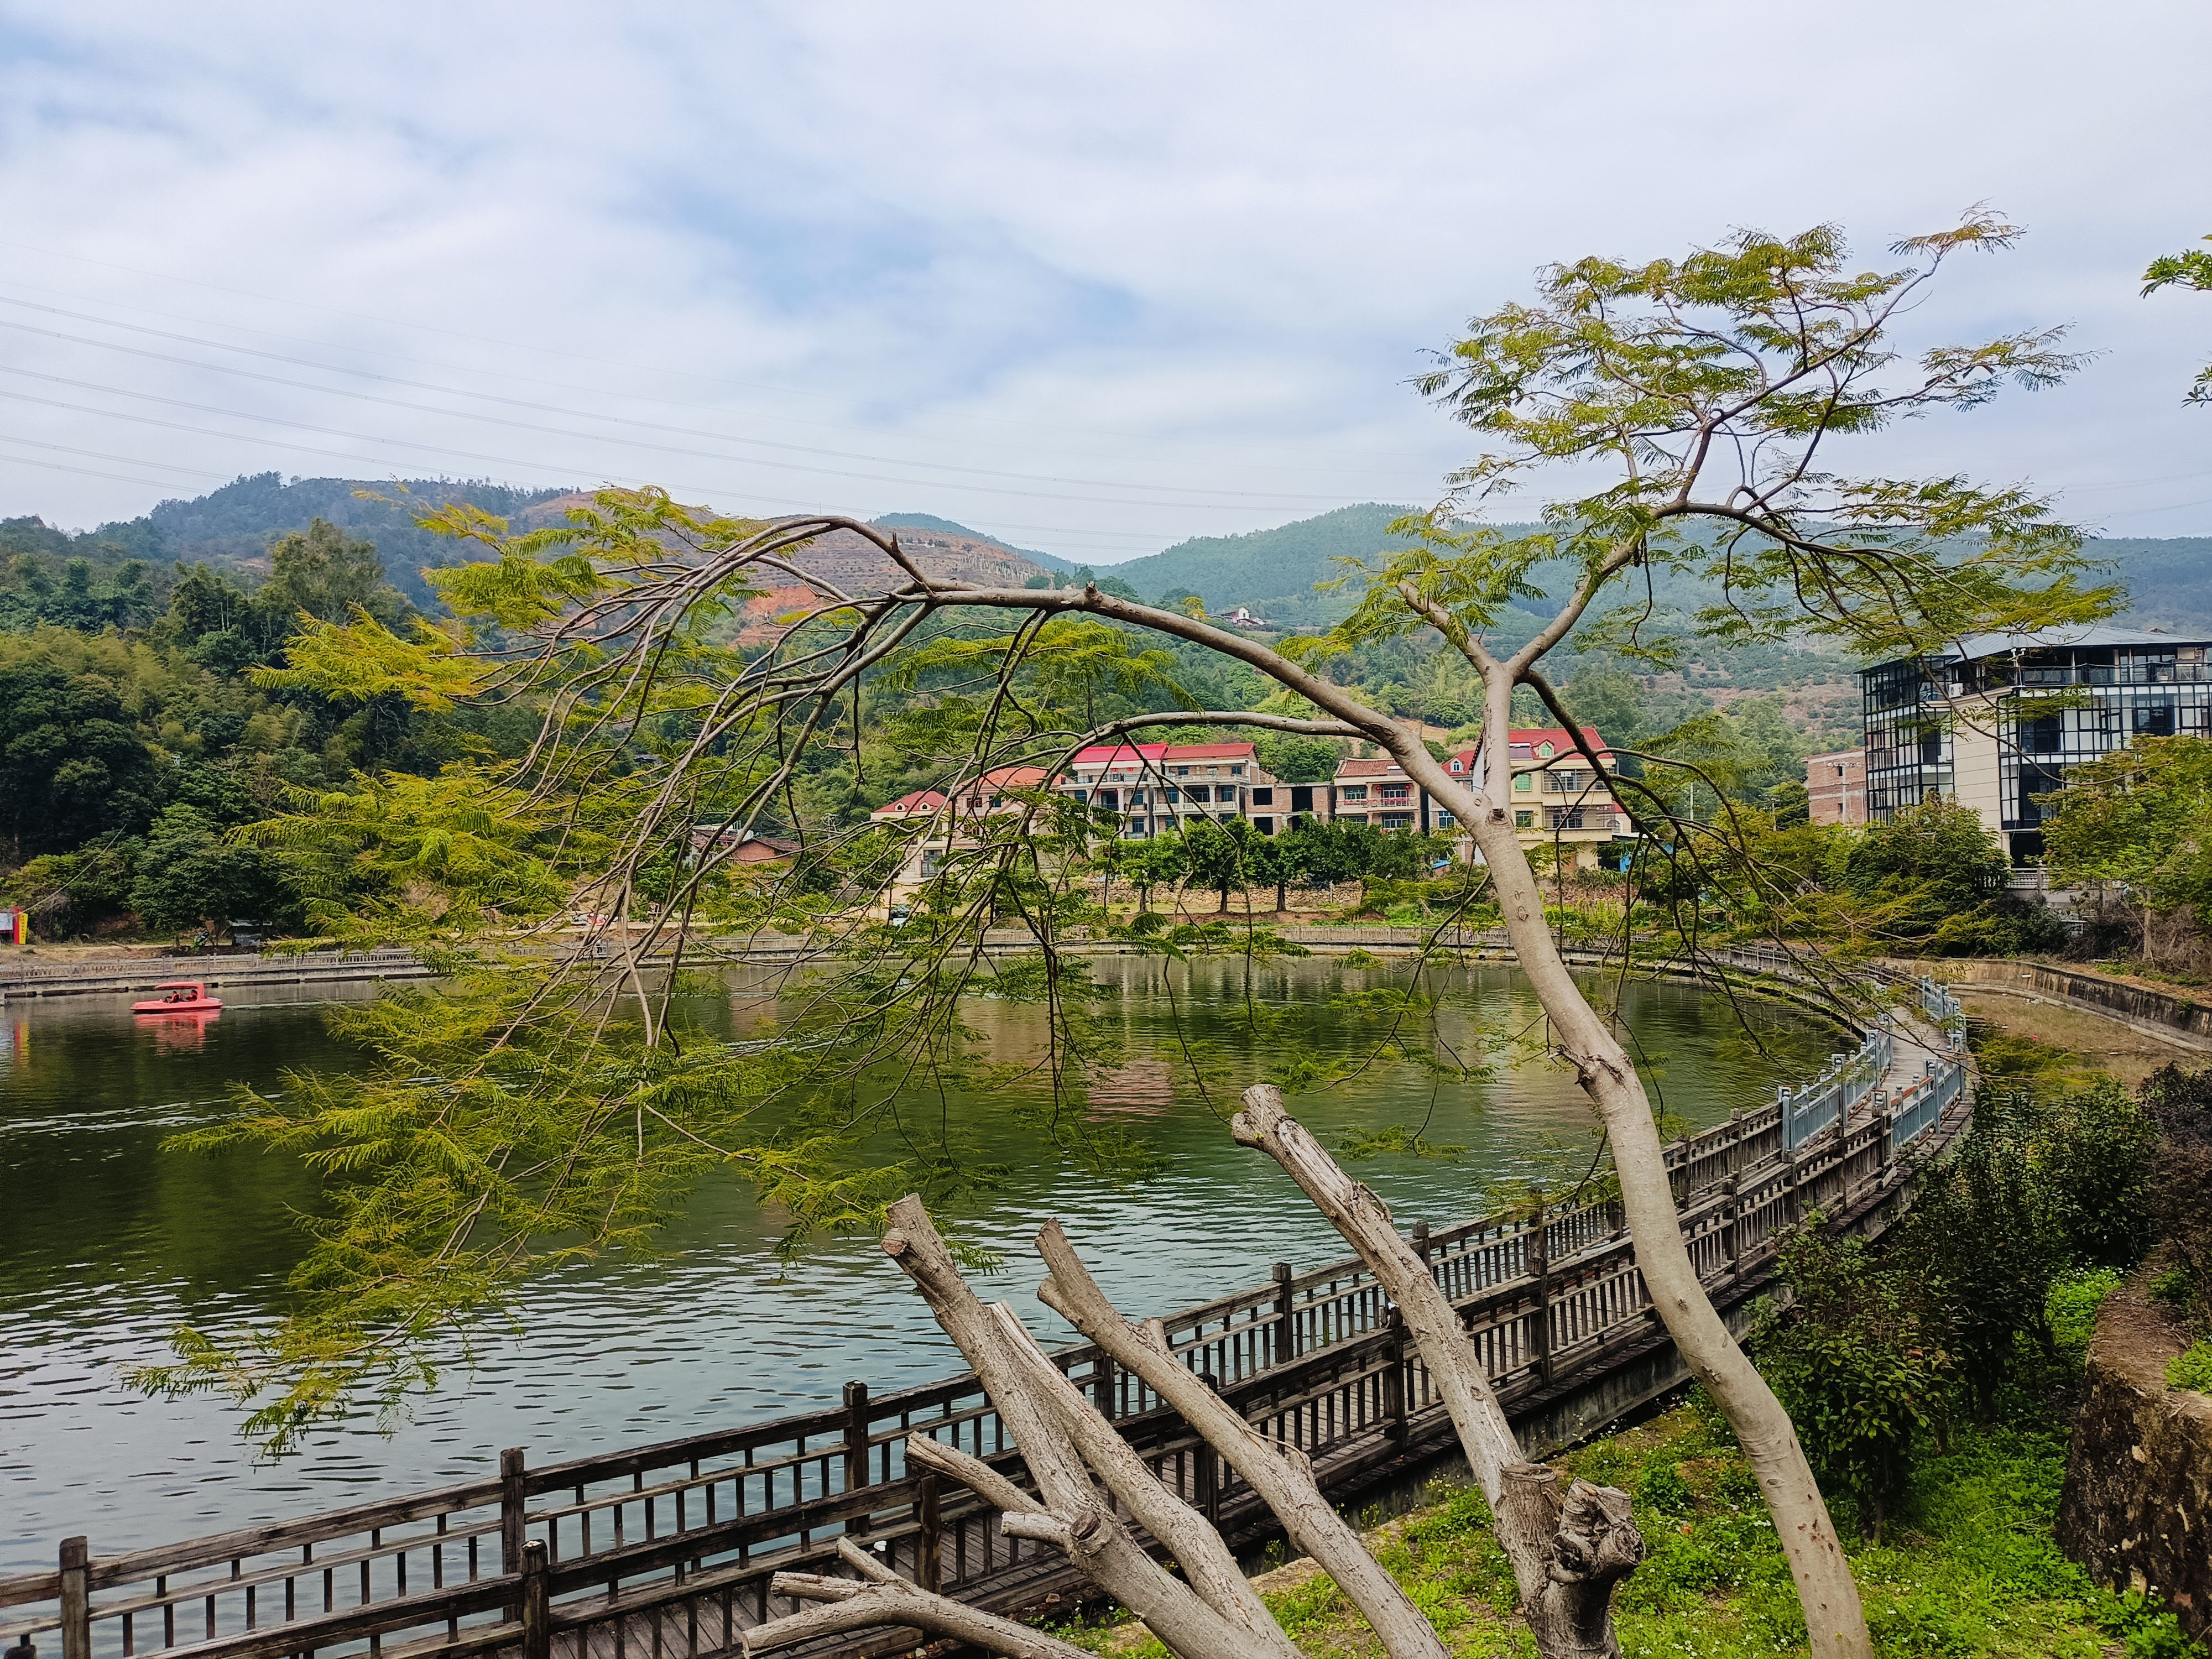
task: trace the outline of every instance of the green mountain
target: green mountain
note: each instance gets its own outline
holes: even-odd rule
[[[1269,621],[1307,627],[1333,620],[1350,608],[1348,596],[1315,593],[1314,585],[1342,574],[1334,559],[1358,557],[1409,543],[1388,533],[1387,526],[1409,508],[1368,502],[1278,527],[1236,536],[1191,538],[1152,555],[1114,566],[1110,572],[1152,599],[1178,588],[1200,594],[1212,611],[1243,605]]]
[[[413,521],[416,513],[455,501],[465,501],[496,515],[511,518],[528,507],[571,492],[559,489],[526,490],[483,481],[430,480],[367,481],[331,478],[284,479],[277,472],[241,477],[198,499],[163,501],[142,520],[104,527],[95,534],[106,538],[128,532],[153,532],[161,559],[256,568],[271,539],[322,518],[376,545],[388,580],[417,605],[432,611],[440,608],[419,571],[461,562],[465,551],[460,544],[419,528]]]
[[[2116,579],[2128,589],[2132,604],[2124,620],[2135,625],[2212,637],[2212,538],[2111,538],[2094,540],[2090,550],[2094,556],[2112,562]]]

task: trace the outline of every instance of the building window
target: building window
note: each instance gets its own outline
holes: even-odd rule
[[[1449,763],[1449,770],[1455,774],[1461,774],[1464,769],[1464,765],[1461,760],[1455,758]]]
[[[2171,702],[2139,705],[2134,711],[2134,726],[2137,736],[2169,737],[2175,733],[2174,707]]]
[[[1252,821],[1256,830],[1263,836],[1273,836],[1274,832],[1274,819],[1271,817],[1255,817]]]
[[[1516,793],[1530,793],[1533,787],[1531,773],[1523,772],[1515,775],[1514,788]]]
[[[1455,821],[1453,816],[1450,812],[1441,810],[1436,812],[1434,818],[1435,826],[1440,830],[1451,827]]]
[[[1170,787],[1164,791],[1164,799],[1170,803],[1174,803],[1179,800],[1181,793],[1176,787]]]
[[[1364,785],[1346,785],[1342,787],[1340,793],[1343,799],[1352,801],[1365,801],[1368,788]]]
[[[1230,769],[1231,775],[1234,777],[1243,777],[1244,770],[1243,765],[1240,764],[1232,765]]]
[[[1534,823],[1534,814],[1532,811],[1517,811],[1515,814],[1515,821],[1516,828],[1531,828]]]
[[[1251,794],[1251,804],[1256,806],[1273,805],[1273,789],[1269,787],[1255,787]]]

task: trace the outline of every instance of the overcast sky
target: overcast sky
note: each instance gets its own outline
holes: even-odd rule
[[[1911,325],[1922,342],[2063,321],[2098,359],[2068,387],[1902,426],[1844,465],[2032,481],[2112,535],[2212,532],[2212,410],[2180,407],[2194,368],[2212,356],[2212,295],[2137,295],[2144,263],[2212,230],[2203,99],[2212,9],[2197,3],[1510,4],[765,4],[125,5],[0,3],[0,513],[83,527],[249,473],[483,477],[524,484],[654,482],[731,511],[928,511],[1095,564],[1369,500],[1428,502],[1470,443],[1406,384],[1468,314],[1524,294],[1539,264],[1595,252],[1648,258],[1753,224],[1784,232],[1834,219],[1868,258],[1985,200],[2031,231],[2016,252],[1959,261]]]

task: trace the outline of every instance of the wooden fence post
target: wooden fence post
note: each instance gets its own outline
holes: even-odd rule
[[[1728,1177],[1728,1209],[1723,1213],[1728,1219],[1728,1277],[1740,1279],[1743,1271],[1743,1176],[1730,1174]]]
[[[1394,1307],[1390,1315],[1389,1353],[1389,1369],[1384,1373],[1383,1408],[1393,1426],[1394,1437],[1401,1453],[1410,1445],[1410,1418],[1407,1370],[1406,1322],[1402,1310]]]
[[[917,1486],[915,1504],[918,1528],[915,1572],[918,1587],[928,1593],[940,1593],[942,1577],[942,1532],[938,1478],[933,1473],[921,1476]]]
[[[1093,1405],[1102,1417],[1111,1422],[1118,1414],[1118,1379],[1116,1364],[1111,1357],[1102,1350],[1097,1352],[1094,1361]]]
[[[524,1559],[526,1498],[524,1481],[526,1455],[522,1448],[502,1449],[500,1461],[501,1495],[501,1570],[503,1574],[519,1574],[522,1570]],[[503,1610],[503,1617],[511,1622],[522,1615],[520,1603],[508,1603]]]
[[[1887,1186],[1893,1175],[1895,1162],[1894,1130],[1895,1116],[1888,1108],[1886,1094],[1877,1093],[1875,1115],[1881,1132],[1880,1178],[1882,1185]]]
[[[1528,1248],[1529,1270],[1535,1281],[1534,1334],[1540,1374],[1547,1385],[1554,1380],[1554,1370],[1550,1315],[1550,1296],[1547,1205],[1540,1189],[1532,1189],[1536,1208]]]
[[[1784,1172],[1784,1208],[1785,1221],[1791,1225],[1799,1224],[1802,1218],[1797,1173],[1797,1157],[1794,1151],[1786,1150],[1779,1156]]]
[[[844,1384],[843,1401],[848,1414],[844,1432],[844,1488],[848,1494],[869,1485],[869,1391],[866,1382],[853,1381]],[[845,1527],[848,1535],[864,1536],[872,1529],[871,1516],[862,1514],[848,1517]]]
[[[88,1536],[80,1535],[64,1539],[59,1545],[58,1559],[60,1583],[60,1631],[62,1659],[91,1659],[90,1616],[88,1577],[89,1550]]]
[[[1279,1261],[1273,1264],[1272,1275],[1276,1291],[1275,1304],[1276,1321],[1273,1341],[1273,1363],[1279,1366],[1298,1357],[1299,1341],[1293,1318],[1292,1269],[1290,1263]]]
[[[1218,1526],[1219,1521],[1223,1463],[1210,1444],[1200,1439],[1194,1452],[1195,1483],[1194,1504],[1210,1522]],[[1218,1379],[1211,1373],[1200,1373],[1200,1380],[1218,1395],[1220,1390]]]
[[[522,1629],[522,1659],[550,1659],[551,1642],[548,1548],[543,1541],[530,1541],[524,1546],[521,1562],[522,1593],[520,1613]]]

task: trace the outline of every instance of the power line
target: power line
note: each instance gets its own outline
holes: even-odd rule
[[[1306,504],[1336,503],[1340,497],[1282,495],[1030,474],[929,463],[778,442],[567,408],[357,370],[93,317],[43,306],[32,308],[268,360],[451,396],[477,398],[512,407],[762,449],[884,465],[921,465],[939,472],[970,477],[1184,495],[1226,494],[1250,501]],[[208,363],[154,350],[0,319],[0,326],[43,337],[328,396],[338,396],[445,418],[471,420],[595,442],[617,442],[684,456],[724,459],[712,454],[638,438],[550,427],[472,411],[441,408],[338,386],[319,386],[229,365]],[[1178,507],[1204,503],[1133,501],[1126,504]],[[919,483],[834,471],[831,476],[866,477],[875,482]],[[29,307],[32,302],[0,298],[0,303]]]
[[[799,398],[830,402],[830,395],[807,388],[781,386],[596,356],[536,343],[514,342],[429,324],[423,324],[218,284],[33,245],[0,240],[0,246],[217,293],[414,331],[619,369],[768,393],[779,398]],[[1081,428],[1028,419],[969,414],[964,418],[991,425],[1016,427],[1026,432],[1056,431],[1076,436],[1156,441],[1152,434],[1126,430]]]
[[[720,412],[720,405],[683,402],[627,386],[610,395],[604,388],[580,386],[502,370],[445,363],[376,347],[349,343],[349,349],[369,356],[471,374],[476,374],[591,397],[615,395],[634,402],[684,410]],[[271,358],[275,360],[410,385],[420,383],[377,374],[373,371],[311,362],[282,354],[261,352],[222,341],[209,341],[192,336],[127,323],[115,318],[0,295],[0,301],[100,325]],[[110,301],[124,309],[164,319],[301,345],[319,346],[329,343],[223,320],[178,315],[126,301]],[[971,447],[981,447],[1026,454],[1051,454],[1056,452],[993,440],[939,438],[915,433],[916,441]],[[1215,459],[1206,462],[1209,466],[1253,472],[1291,473],[1308,479],[1315,476],[1314,467],[1261,464],[1245,460],[1224,461]],[[851,422],[811,420],[778,409],[774,416],[779,424],[815,427],[830,432],[855,430]],[[15,279],[10,285],[35,293],[75,293]],[[1370,484],[1352,485],[1351,493],[1373,493]],[[1054,429],[1038,422],[1024,422],[1024,430]],[[456,395],[483,396],[489,395],[461,388]],[[891,464],[927,465],[934,463],[898,461]],[[524,401],[524,407],[544,407]],[[997,417],[972,417],[996,422]],[[608,418],[592,414],[591,418]]]

